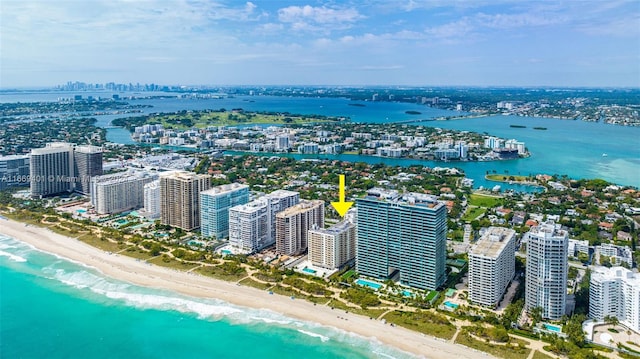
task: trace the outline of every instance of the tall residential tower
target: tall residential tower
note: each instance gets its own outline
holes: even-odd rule
[[[356,225],[350,221],[344,220],[327,229],[320,228],[308,230],[308,257],[312,264],[323,268],[332,269],[339,268],[355,259],[356,251]]]
[[[308,244],[307,232],[311,229],[316,228],[324,228],[324,201],[320,200],[313,200],[311,201],[303,201],[276,214],[276,250],[278,254],[295,255],[302,254],[307,250]]]
[[[566,312],[567,277],[568,273],[568,233],[552,222],[547,222],[533,228],[528,232],[526,266],[525,299],[525,306],[528,312],[537,307],[542,308],[542,317],[546,319],[559,320]]]
[[[91,178],[98,176],[103,174],[103,158],[102,147],[87,145],[76,146],[74,150],[74,176],[76,177],[74,190],[82,194],[89,195],[91,187]]]
[[[490,227],[470,250],[468,255],[469,261],[469,300],[478,304],[489,307],[495,307],[498,303],[505,291],[515,272],[515,231],[511,229],[499,227]]]
[[[248,203],[249,199],[249,186],[237,183],[233,183],[214,187],[200,193],[201,234],[206,237],[214,237],[219,240],[228,238],[229,234],[229,208]]]
[[[53,143],[49,143],[43,148],[32,149],[30,156],[30,178],[31,196],[38,198],[65,193],[69,193],[73,191],[74,164],[73,151],[74,153],[73,145],[69,143],[57,142]]]
[[[180,228],[186,231],[192,231],[200,228],[200,193],[210,188],[210,176],[206,175],[183,171],[178,171],[160,175],[161,221],[164,224]]]
[[[446,206],[425,195],[410,193],[400,197],[395,197],[378,190],[379,197],[368,196],[355,202],[358,210],[356,270],[361,274],[383,280],[390,279],[397,279],[403,284],[422,289],[434,290],[441,286],[446,280],[445,264],[446,260]]]

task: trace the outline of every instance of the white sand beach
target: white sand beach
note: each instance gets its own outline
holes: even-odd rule
[[[30,244],[41,250],[83,263],[96,268],[108,276],[142,286],[166,289],[180,293],[197,297],[220,299],[236,305],[254,308],[271,310],[293,318],[322,324],[358,334],[368,338],[375,338],[381,342],[408,352],[432,359],[445,359],[454,358],[459,359],[485,357],[491,356],[462,346],[450,343],[399,327],[390,325],[362,316],[332,309],[325,305],[315,306],[309,302],[278,295],[271,295],[265,291],[190,273],[181,272],[139,261],[133,258],[122,255],[110,254],[75,239],[57,234],[45,228],[30,226],[11,220],[0,220],[0,233],[7,235]]]

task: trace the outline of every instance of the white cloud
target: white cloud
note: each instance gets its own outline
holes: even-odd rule
[[[278,17],[281,22],[297,22],[306,20],[321,24],[332,23],[354,22],[363,18],[356,9],[352,8],[338,9],[340,8],[314,7],[308,5],[303,6],[291,6],[284,8],[278,9]]]
[[[491,15],[480,13],[475,16],[475,20],[479,26],[496,29],[510,29],[520,27],[532,27],[552,25],[566,22],[568,18],[558,16],[554,14],[534,13],[502,14],[493,14]]]

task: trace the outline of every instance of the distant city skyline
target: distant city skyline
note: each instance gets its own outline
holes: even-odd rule
[[[316,85],[501,86],[640,87],[640,1],[543,1],[531,2],[509,1],[305,1],[153,1],[137,2],[115,1],[71,1],[57,2],[8,0],[0,2],[0,88],[60,85],[68,81],[205,85]]]

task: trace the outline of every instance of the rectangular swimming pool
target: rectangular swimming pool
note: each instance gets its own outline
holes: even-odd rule
[[[452,303],[448,301],[445,301],[443,304],[447,307],[454,309],[456,309],[460,306],[458,304]]]
[[[544,324],[543,324],[546,330],[557,333],[561,333],[561,329],[563,329],[559,326],[546,323]]]
[[[382,286],[382,284],[376,283],[361,279],[357,279],[355,282],[356,284],[374,289],[375,290],[377,290],[381,288]]]
[[[305,267],[302,271],[306,273],[313,274],[314,274],[318,271],[308,268]]]

